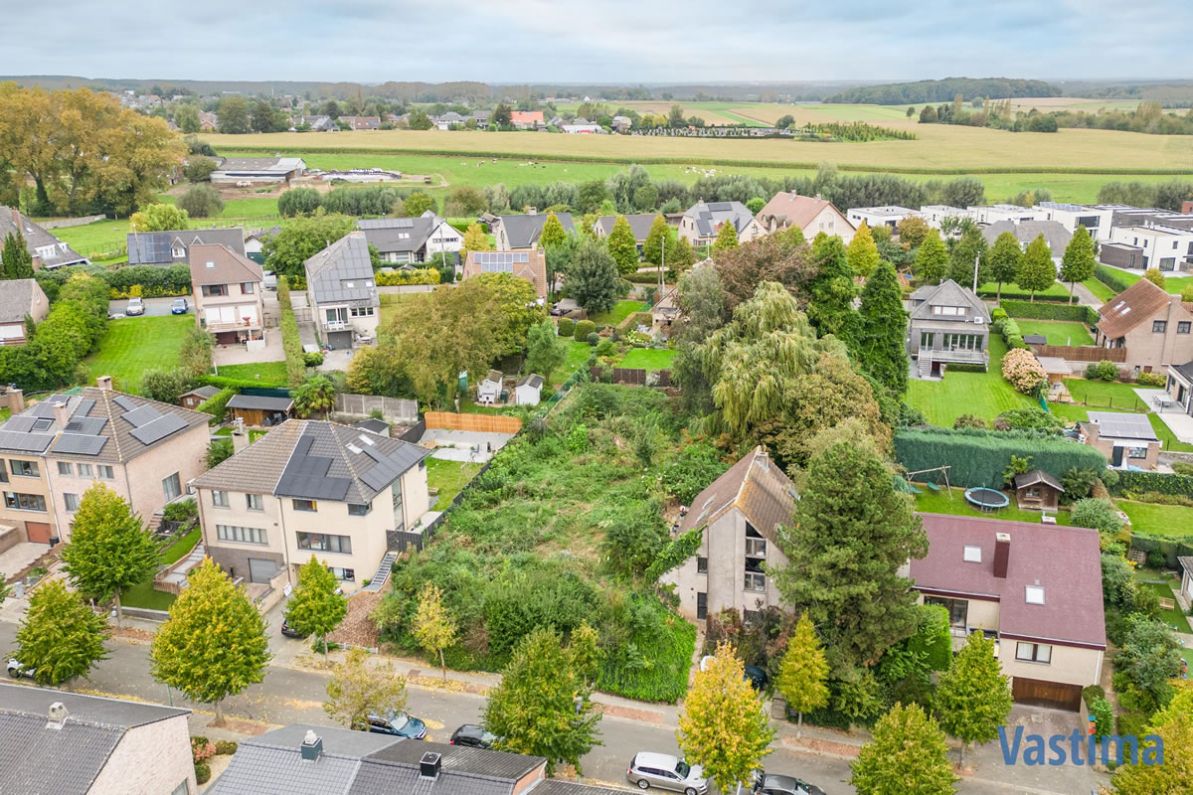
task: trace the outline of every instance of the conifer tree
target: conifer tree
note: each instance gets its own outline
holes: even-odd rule
[[[889,263],[883,262],[869,279],[862,291],[853,348],[861,369],[884,385],[895,395],[901,395],[906,391],[909,365],[906,349],[907,315],[902,302],[902,293],[894,267]]]
[[[545,250],[554,248],[563,244],[567,237],[567,233],[558,217],[554,212],[549,212],[539,236],[539,246]]]
[[[27,248],[22,232],[18,231],[5,236],[3,248],[0,252],[0,280],[32,278],[34,274],[33,262]]]
[[[725,222],[720,227],[711,248],[712,254],[716,254],[738,248],[739,242],[737,231],[733,224],[729,222]]]
[[[815,239],[812,247],[813,257],[818,271],[810,286],[811,295],[807,311],[808,317],[821,336],[831,334],[848,343],[855,315],[852,304],[856,292],[851,269],[843,242],[839,236],[829,236],[822,233]]]

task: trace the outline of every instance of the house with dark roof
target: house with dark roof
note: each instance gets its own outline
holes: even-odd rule
[[[664,575],[662,581],[675,585],[680,604],[679,612],[690,620],[701,621],[724,610],[735,610],[747,616],[780,603],[780,596],[771,573],[787,565],[787,560],[777,543],[779,528],[791,522],[797,497],[795,485],[770,458],[765,449],[759,446],[741,459],[700,493],[686,510],[675,532],[681,534],[703,527],[700,547],[695,556]]]
[[[981,632],[994,639],[1003,674],[1009,676],[1015,701],[1071,710],[1080,710],[1082,687],[1100,683],[1106,646],[1099,537],[1093,529],[950,515],[921,514],[929,545],[927,556],[909,563],[909,575],[924,602],[948,609],[956,649],[961,647],[970,633]]]
[[[1100,307],[1099,312],[1100,318],[1096,326],[1096,345],[1105,348],[1126,348],[1125,364],[1136,376],[1141,372],[1163,371],[1170,365],[1193,360],[1193,303],[1182,302],[1181,296],[1170,294],[1146,279],[1141,279]]]
[[[245,255],[245,248],[243,230],[239,228],[215,228],[205,229],[147,232],[131,232],[127,234],[127,248],[130,265],[161,265],[188,264],[190,247],[196,244],[223,245],[240,255]]]
[[[536,294],[541,302],[545,301],[548,293],[546,262],[545,252],[538,248],[525,250],[485,252],[479,251],[470,251],[465,259],[461,279],[467,279],[486,274],[505,273],[530,282],[534,286]]]
[[[1009,232],[1016,238],[1022,250],[1026,250],[1027,246],[1037,238],[1042,236],[1049,247],[1054,265],[1059,269],[1065,251],[1072,238],[1072,232],[1059,222],[1050,220],[1024,220],[1020,221],[1000,220],[980,227],[982,234],[988,245],[992,246],[999,236],[1005,232]]]
[[[975,364],[987,367],[989,359],[989,334],[990,314],[986,306],[972,291],[949,279],[940,284],[920,287],[910,294],[906,307],[909,313],[908,354],[916,362],[912,372],[923,378],[940,378],[949,364]]]
[[[1016,495],[1016,503],[1020,509],[1054,511],[1058,510],[1059,500],[1064,491],[1064,487],[1060,480],[1042,469],[1037,469],[1013,477],[1013,484]]]
[[[218,244],[196,244],[190,246],[188,255],[196,320],[200,326],[213,335],[217,344],[225,345],[264,339],[263,272],[261,266],[244,255],[226,246]]]
[[[66,243],[62,241],[28,218],[16,208],[0,206],[0,245],[9,234],[20,234],[24,239],[27,250],[32,259],[35,271],[43,268],[51,270],[72,265],[88,264],[89,260],[76,252]]]
[[[44,292],[34,278],[5,280],[0,295],[0,346],[11,345],[20,345],[25,344],[27,332],[26,323],[27,319],[37,323],[45,319],[49,310],[49,302]]]
[[[763,236],[766,232],[762,226],[742,203],[734,201],[730,202],[708,202],[700,201],[688,209],[682,216],[678,229],[679,236],[684,238],[695,248],[709,246],[714,242],[721,227],[726,224],[732,225],[736,231],[739,242],[744,243]]]
[[[1161,444],[1146,414],[1090,411],[1087,420],[1078,423],[1081,441],[1102,453],[1113,468],[1154,470],[1158,463]]]
[[[414,532],[430,507],[425,464],[429,450],[411,443],[329,421],[288,420],[212,469],[193,479],[205,546],[212,558],[233,577],[243,577],[247,582],[266,583],[283,573],[292,583],[297,567],[315,556],[327,564],[348,589],[361,586],[367,578],[372,588],[381,588],[394,558],[399,535]]]
[[[653,213],[629,214],[624,216],[629,224],[633,233],[639,254],[643,252],[643,247],[655,220],[660,215]],[[615,223],[620,216],[614,215],[598,217],[593,224],[593,232],[597,238],[606,239],[611,233]]]
[[[53,793],[57,795],[121,795],[125,793],[156,793],[186,795],[197,792],[187,719],[188,709],[79,694],[57,690],[0,683],[0,793]]]
[[[1180,411],[1187,415],[1193,416],[1193,360],[1180,364],[1171,364],[1168,368],[1167,375],[1166,390],[1171,398],[1179,407]]]
[[[803,196],[794,191],[775,193],[755,217],[768,234],[794,227],[800,228],[806,240],[811,241],[819,233],[840,236],[846,245],[850,243],[856,230],[853,224],[831,202],[817,197]]]
[[[266,157],[264,158],[224,158],[216,170],[211,173],[210,179],[213,184],[232,184],[240,186],[267,183],[288,183],[296,177],[302,176],[306,170],[305,160],[295,157]]]
[[[209,438],[209,415],[113,390],[110,377],[98,378],[99,387],[87,387],[47,397],[0,424],[0,494],[0,536],[14,530],[22,541],[47,544],[69,540],[70,525],[85,490],[98,480],[131,504],[133,511],[149,522],[169,503],[185,496],[185,482],[203,472]]]
[[[380,116],[340,116],[338,119],[339,124],[346,127],[350,130],[356,131],[365,130],[380,130],[382,122]]]
[[[382,262],[389,264],[423,263],[430,260],[437,254],[458,254],[463,245],[463,235],[443,219],[430,210],[416,218],[394,218],[362,219],[358,221],[357,228],[365,233],[368,244],[377,250]]]
[[[490,226],[495,237],[497,251],[511,251],[537,248],[540,235],[549,215],[545,214],[531,214],[527,215],[510,215],[497,217]],[[565,232],[572,235],[576,230],[571,213],[560,212],[555,214]]]
[[[313,314],[317,336],[322,343],[333,349],[350,349],[375,339],[380,315],[380,306],[366,233],[358,230],[350,233],[307,260],[304,265],[307,283],[308,302]]]

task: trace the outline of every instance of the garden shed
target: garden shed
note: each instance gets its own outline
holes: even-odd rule
[[[246,392],[233,396],[228,402],[226,407],[231,419],[241,419],[246,427],[270,427],[281,423],[290,417],[293,406],[293,399],[287,394],[276,395],[250,394]]]
[[[1018,475],[1013,479],[1018,507],[1027,510],[1057,511],[1060,497],[1064,490],[1063,484],[1056,478],[1042,469],[1037,469]]]

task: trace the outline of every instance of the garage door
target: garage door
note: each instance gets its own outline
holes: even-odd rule
[[[250,582],[257,583],[269,583],[277,573],[278,567],[275,561],[267,559],[257,559],[249,558]]]
[[[33,522],[25,522],[29,542],[49,544],[51,536],[51,525],[47,523]]]
[[[1057,683],[1020,677],[1014,677],[1012,686],[1014,701],[1026,704],[1075,711],[1080,709],[1082,688],[1076,685]]]
[[[352,346],[352,331],[328,332],[328,346],[337,350],[350,349]]]

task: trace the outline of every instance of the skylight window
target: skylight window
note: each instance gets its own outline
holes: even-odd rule
[[[980,546],[972,546],[968,545],[964,547],[963,554],[963,560],[966,562],[980,563],[982,559],[981,548]]]
[[[1038,585],[1027,585],[1025,591],[1025,599],[1028,604],[1032,604],[1041,605],[1045,604],[1045,592],[1043,587]]]

